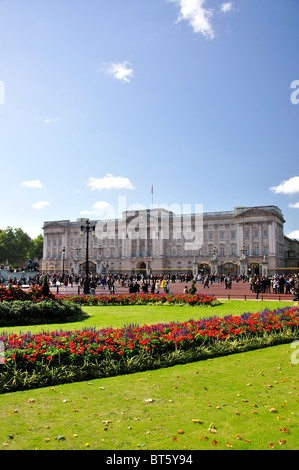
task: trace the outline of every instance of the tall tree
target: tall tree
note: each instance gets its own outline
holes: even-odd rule
[[[26,261],[29,257],[36,258],[34,257],[41,258],[42,256],[42,246],[43,238],[41,234],[32,241],[31,237],[20,228],[15,229],[11,227],[8,227],[4,230],[0,230],[0,262],[5,263],[7,259],[10,265],[17,265],[18,263]]]
[[[30,257],[33,258],[41,259],[43,256],[43,237],[41,234],[36,237],[37,238],[32,239],[32,245],[30,251]]]

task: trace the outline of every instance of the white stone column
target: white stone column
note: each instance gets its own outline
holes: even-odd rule
[[[276,254],[276,250],[275,231],[275,222],[273,218],[271,221],[271,223],[269,226],[269,255],[275,256]]]
[[[263,254],[263,226],[262,222],[258,222],[258,231],[259,235],[258,240],[259,252],[259,256],[262,256]]]
[[[262,276],[267,277],[268,275],[268,264],[265,258],[264,257],[262,264]]]
[[[253,225],[250,221],[249,226],[249,251],[251,256],[255,255],[254,254],[254,249],[253,251],[254,246],[253,237]]]
[[[240,252],[242,248],[244,238],[243,229],[244,229],[243,222],[240,222],[236,224],[237,240],[237,254],[240,253]]]
[[[48,251],[48,242],[49,242],[48,238],[48,234],[46,233],[44,234],[43,247],[43,259],[46,260]]]

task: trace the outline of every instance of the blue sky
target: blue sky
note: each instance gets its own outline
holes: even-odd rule
[[[20,227],[33,237],[41,233],[44,221],[89,217],[94,220],[117,214],[123,208],[150,207],[152,184],[154,203],[166,207],[202,204],[204,212],[232,210],[236,206],[275,205],[281,209],[286,220],[284,234],[299,238],[299,32],[298,28],[299,0],[25,0],[0,0],[0,76],[1,228]]]

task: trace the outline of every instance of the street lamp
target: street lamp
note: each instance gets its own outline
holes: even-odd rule
[[[75,249],[76,254],[74,262],[75,266],[75,272],[77,275],[80,274],[79,263],[80,254],[81,248],[78,244],[77,247]]]
[[[86,271],[86,277],[84,283],[84,291],[83,289],[84,294],[88,294],[89,292],[89,255],[88,251],[89,245],[89,236],[91,232],[94,236],[95,229],[95,225],[90,225],[90,222],[88,218],[86,221],[86,225],[81,225],[81,235],[82,237],[85,233],[86,235],[86,267],[85,265]]]
[[[62,278],[64,279],[64,270],[65,256],[65,247],[63,247],[62,250],[62,254],[63,268],[63,274]]]

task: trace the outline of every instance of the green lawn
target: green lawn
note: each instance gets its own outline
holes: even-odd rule
[[[299,450],[298,364],[291,360],[294,351],[289,344],[157,370],[84,382],[0,395],[0,449],[54,449],[151,450],[232,449],[265,450],[274,448],[278,450]],[[89,307],[84,309],[91,316],[85,321],[71,324],[13,328],[16,332],[29,330],[33,332],[58,328],[71,329],[92,326],[99,328],[107,326],[120,327],[128,323],[151,323],[187,320],[214,315],[240,314],[244,312],[278,308],[288,305],[298,305],[292,302],[227,301],[216,307],[139,306],[133,307]]]
[[[299,450],[298,365],[291,365],[291,345],[283,345],[164,369],[122,376],[13,393],[0,396],[0,449],[56,449],[149,450],[233,449],[264,450],[273,449],[290,450]]]

